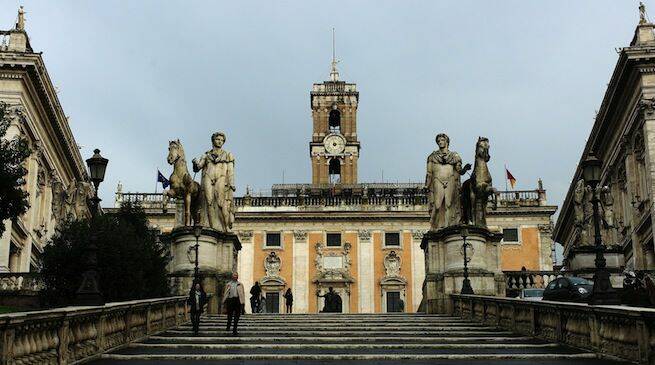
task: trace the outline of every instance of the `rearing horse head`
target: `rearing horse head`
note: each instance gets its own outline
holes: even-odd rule
[[[184,149],[183,148],[181,143],[178,138],[177,140],[171,141],[169,143],[169,153],[167,158],[167,162],[171,165],[175,164],[180,158],[185,159]]]
[[[489,139],[485,137],[479,137],[479,138],[476,144],[476,157],[482,158],[486,163],[490,160],[489,147]]]

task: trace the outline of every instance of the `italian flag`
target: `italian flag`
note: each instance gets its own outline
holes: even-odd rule
[[[516,182],[516,180],[509,170],[506,168],[505,167],[506,171],[506,178],[509,182],[512,188],[513,189],[514,189]]]

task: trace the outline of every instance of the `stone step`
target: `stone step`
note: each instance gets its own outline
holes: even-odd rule
[[[561,345],[554,343],[531,344],[521,343],[503,343],[483,344],[479,343],[461,344],[425,344],[399,343],[395,343],[379,344],[354,344],[348,343],[326,344],[292,344],[288,343],[282,344],[208,344],[188,343],[184,344],[176,343],[135,343],[129,344],[126,348],[146,349],[187,350],[212,350],[212,352],[221,353],[228,351],[239,350],[247,350],[266,351],[274,353],[280,353],[280,350],[300,350],[304,351],[313,350],[321,350],[322,354],[326,350],[340,350],[344,351],[361,350],[388,350],[481,350],[513,350],[520,349],[529,351],[534,349],[550,351],[561,347]]]
[[[245,316],[262,317],[271,317],[285,315],[283,316],[298,317],[338,317],[342,318],[347,317],[368,317],[375,318],[398,317],[405,317],[420,318],[427,317],[436,318],[440,317],[445,318],[459,318],[461,317],[444,314],[407,313],[405,312],[400,312],[396,313],[290,313],[292,314],[284,313],[246,313]],[[225,317],[227,314],[206,314],[207,316],[214,317]]]
[[[394,327],[392,326],[350,326],[346,325],[334,326],[263,326],[247,325],[243,326],[240,322],[237,328],[241,331],[272,331],[276,330],[295,331],[379,331],[402,331],[415,330],[435,332],[440,332],[453,330],[460,331],[494,329],[494,327],[482,326],[463,326],[443,326],[439,327],[435,326],[423,326],[419,327],[403,326]],[[227,322],[215,325],[205,325],[201,324],[199,327],[201,331],[219,331],[227,326]],[[177,327],[181,330],[191,330],[194,326],[188,325]]]
[[[297,323],[317,323],[334,324],[349,323],[394,324],[425,324],[440,323],[444,324],[459,323],[478,323],[461,319],[448,319],[442,318],[419,319],[409,318],[389,320],[359,319],[344,320],[332,319],[328,320],[320,319],[285,318],[258,319],[252,318],[244,318],[242,315],[239,319],[240,322],[249,323],[258,323],[263,324],[274,323],[278,324]],[[217,318],[210,318],[202,317],[200,322],[213,323],[218,323],[227,321],[227,317]]]
[[[469,364],[469,361],[484,361],[479,364],[489,364],[489,361],[502,361],[501,364],[507,364],[507,360],[514,360],[547,361],[547,365],[554,361],[569,360],[571,364],[580,364],[579,360],[594,360],[588,364],[601,364],[595,354],[588,353],[570,354],[555,354],[551,353],[537,354],[396,354],[273,354],[153,354],[125,355],[112,353],[102,355],[101,359],[114,361],[127,361],[133,364],[138,361],[151,361],[156,364],[163,365],[162,361],[182,361],[186,364],[190,361],[232,361],[236,363],[244,361],[262,360],[267,361],[304,361],[302,362],[315,360],[322,361],[399,361],[403,360],[430,361],[459,360],[463,364]]]
[[[456,330],[445,328],[441,330],[410,330],[402,331],[398,330],[392,331],[374,331],[366,329],[360,330],[353,330],[347,329],[335,331],[329,330],[320,330],[316,331],[310,329],[304,330],[258,330],[238,329],[240,335],[285,337],[294,336],[384,336],[395,335],[418,336],[474,336],[478,335],[485,336],[490,336],[494,335],[503,336],[511,335],[512,333],[508,331],[500,331],[493,329],[467,330]],[[193,334],[191,330],[175,329],[166,332],[166,334],[191,336]],[[227,333],[224,328],[211,331],[203,329],[199,331],[198,335],[214,335],[222,333]]]
[[[427,344],[462,343],[471,343],[475,344],[486,343],[502,343],[506,342],[515,344],[526,343],[543,343],[543,341],[537,340],[531,337],[509,336],[502,337],[498,336],[485,337],[481,336],[476,337],[472,336],[464,337],[404,337],[400,336],[374,337],[329,337],[325,336],[311,337],[306,336],[300,337],[249,337],[243,336],[235,337],[230,335],[218,336],[151,336],[140,343],[184,343],[197,344],[208,343],[212,344],[227,343],[251,343],[260,344],[293,343],[293,344],[302,343],[314,344],[319,343],[409,343],[414,344],[418,343]]]

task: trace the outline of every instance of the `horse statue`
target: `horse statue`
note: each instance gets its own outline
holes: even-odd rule
[[[192,226],[192,223],[200,224],[200,184],[193,179],[188,170],[184,150],[180,141],[178,139],[169,142],[169,151],[167,161],[171,165],[173,165],[173,172],[170,177],[170,189],[164,190],[163,195],[163,206],[166,210],[169,198],[176,198],[183,199],[184,211],[184,226]]]
[[[486,214],[487,204],[490,196],[494,194],[495,190],[492,186],[492,178],[488,168],[487,163],[490,159],[489,150],[489,139],[480,136],[476,144],[474,168],[469,179],[463,183],[461,193],[462,219],[462,224],[470,224],[478,226],[486,227]]]

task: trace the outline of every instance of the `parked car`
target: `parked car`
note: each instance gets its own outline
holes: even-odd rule
[[[520,295],[516,298],[522,299],[529,300],[542,300],[543,294],[545,289],[539,288],[532,288],[528,289],[522,289],[519,294]]]
[[[592,291],[593,283],[585,279],[577,277],[560,277],[548,284],[543,294],[543,300],[575,302],[586,302]]]

